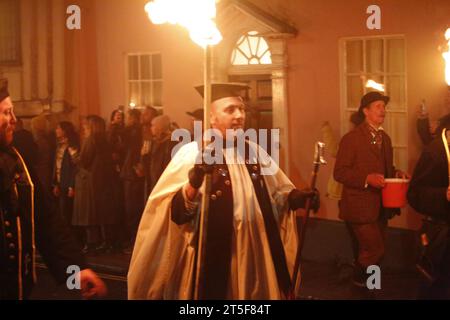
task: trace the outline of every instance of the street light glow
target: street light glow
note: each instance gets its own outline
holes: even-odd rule
[[[215,23],[216,11],[215,0],[152,0],[145,5],[145,10],[153,24],[159,24],[167,23],[174,24],[178,24],[188,29],[191,39],[200,46],[205,47],[208,45],[214,45],[218,43],[222,40],[222,36]]]

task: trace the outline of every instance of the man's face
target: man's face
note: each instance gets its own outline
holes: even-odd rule
[[[211,105],[211,124],[212,128],[217,129],[222,133],[223,137],[226,137],[226,130],[229,129],[237,130],[238,129],[244,129],[245,117],[245,106],[241,98],[237,97],[227,97],[214,101]]]
[[[15,127],[16,122],[16,118],[13,111],[13,105],[10,96],[0,102],[0,146],[8,146],[12,143],[13,139],[13,134]]]
[[[160,125],[155,122],[157,121],[153,120],[151,122],[151,131],[153,136],[156,137],[160,137],[162,133],[162,129]]]
[[[366,121],[370,124],[376,127],[378,127],[382,125],[384,121],[386,112],[385,107],[385,102],[381,100],[380,100],[372,102],[368,107],[367,107],[363,109],[363,111],[365,115]]]
[[[123,113],[121,112],[117,112],[114,114],[113,121],[111,122],[119,124],[122,123],[123,119]]]

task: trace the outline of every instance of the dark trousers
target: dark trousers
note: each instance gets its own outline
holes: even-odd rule
[[[126,221],[127,237],[130,243],[133,243],[136,235],[137,230],[145,204],[144,203],[143,195],[144,191],[144,179],[136,179],[134,180],[124,180],[125,215]]]
[[[361,224],[347,223],[347,228],[350,235],[355,261],[353,283],[359,286],[365,286],[367,277],[367,268],[372,265],[379,265],[385,252],[385,234],[388,220],[381,218],[379,220],[373,223],[365,224]]]
[[[442,299],[450,299],[449,288],[450,290],[450,234],[447,234],[446,245],[444,252],[440,261],[435,261],[437,268],[437,276],[433,283],[429,285],[429,282],[423,281],[420,286],[418,299],[431,299],[435,300]]]
[[[67,190],[63,191],[62,191],[58,198],[58,210],[60,214],[69,226],[70,225],[71,225],[73,209],[73,205],[74,201],[73,196],[72,198],[68,197],[67,192]]]

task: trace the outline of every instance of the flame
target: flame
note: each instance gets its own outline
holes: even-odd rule
[[[372,88],[376,90],[381,92],[385,92],[385,89],[383,84],[378,83],[373,80],[369,79],[366,83],[366,88]]]
[[[208,45],[214,45],[218,43],[222,40],[222,36],[215,23],[216,11],[215,0],[154,0],[149,2],[145,5],[145,9],[151,21],[155,24],[161,24],[165,23],[178,24],[188,29],[192,40],[200,46],[205,47]]]
[[[447,51],[442,53],[442,55],[444,59],[446,64],[445,69],[445,78],[448,86],[449,85],[450,87],[450,28],[448,28],[445,33],[445,38],[447,41]]]

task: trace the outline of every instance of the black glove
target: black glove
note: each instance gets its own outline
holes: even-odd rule
[[[314,213],[317,213],[320,207],[320,192],[316,189],[313,190],[309,189],[304,189],[300,190],[296,189],[293,189],[288,196],[289,206],[291,210],[296,210],[299,208],[305,208],[306,202],[307,199],[311,199],[310,205],[310,209],[312,209]]]
[[[193,188],[198,189],[200,188],[203,182],[204,177],[206,173],[212,173],[213,169],[214,169],[214,165],[209,165],[204,162],[203,159],[205,152],[203,154],[199,153],[196,160],[196,163],[193,168],[189,171],[188,175],[190,184]]]
[[[205,171],[203,165],[196,164],[189,172],[188,174],[189,180],[190,185],[195,189],[199,189],[202,185],[205,174]]]

